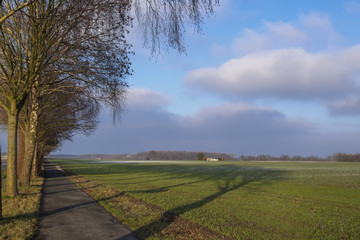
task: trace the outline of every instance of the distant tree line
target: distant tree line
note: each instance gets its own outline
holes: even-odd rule
[[[247,156],[241,155],[238,159],[238,160],[245,161],[326,161],[347,162],[360,162],[360,153],[352,154],[340,153],[336,153],[324,158],[312,155],[310,156],[303,156],[297,155],[290,157],[292,156],[286,155],[282,155],[279,157],[269,155]]]
[[[214,158],[228,160],[235,160],[235,156],[230,154],[223,153],[207,152],[203,152],[199,153],[199,152],[177,151],[148,151],[150,152],[146,152],[138,153],[132,156],[132,158],[139,159],[144,159],[163,160],[203,160],[207,158]],[[199,156],[201,156],[201,159],[199,159]]]
[[[264,155],[253,156],[249,155],[242,155],[236,158],[234,154],[207,152],[172,151],[156,151],[152,150],[154,151],[141,152],[134,154],[94,154],[72,155],[50,155],[50,157],[66,158],[81,159],[108,159],[131,160],[204,160],[207,158],[216,158],[221,160],[230,161],[318,161],[316,162],[324,161],[347,162],[360,162],[360,153],[352,154],[340,153],[336,153],[324,158],[316,156],[303,156],[297,155],[293,156],[285,155],[278,156]]]
[[[330,160],[340,162],[360,162],[360,153],[352,154],[340,153],[336,153],[329,157]]]
[[[328,161],[328,158],[323,158],[316,156],[303,156],[297,155],[290,157],[292,156],[286,155],[281,155],[279,158],[278,156],[264,155],[253,156],[249,155],[248,156],[242,155],[238,158],[238,160],[245,161]]]
[[[108,159],[131,160],[198,160],[199,152],[179,151],[148,151],[146,152],[141,152],[134,154],[94,154],[72,155],[63,155],[59,154],[55,155],[50,155],[49,157],[65,158],[88,159]],[[237,160],[233,154],[220,153],[208,152],[201,152],[203,158],[216,158],[230,161]]]

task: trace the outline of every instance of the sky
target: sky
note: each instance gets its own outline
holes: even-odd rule
[[[68,141],[55,153],[79,154],[90,153],[117,154],[156,150],[222,152],[237,155],[252,155],[269,154],[277,157],[283,154],[325,157],[337,152],[355,153],[360,152],[360,1],[322,0],[220,0],[220,6],[215,9],[215,15],[204,19],[202,33],[197,35],[190,26],[185,35],[186,54],[180,55],[175,51],[164,51],[157,57],[151,57],[150,50],[144,48],[136,28],[129,37],[136,55],[132,58],[134,73],[128,80],[130,85],[125,108],[120,123],[113,124],[111,113],[105,109],[101,114],[99,127],[92,136],[76,135],[72,142]],[[1,133],[0,144],[6,147],[6,140]]]

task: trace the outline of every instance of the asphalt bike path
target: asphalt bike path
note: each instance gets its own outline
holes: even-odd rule
[[[37,240],[90,240],[94,239],[119,240],[137,240],[133,233],[112,216],[94,200],[76,186],[58,171],[49,162],[45,162],[45,168],[46,176],[44,184],[40,212],[39,232],[35,238]]]

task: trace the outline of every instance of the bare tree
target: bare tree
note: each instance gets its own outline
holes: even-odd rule
[[[175,0],[171,1],[165,0],[133,0],[133,6],[137,20],[139,24],[141,34],[144,41],[144,45],[150,48],[153,54],[160,52],[163,48],[167,49],[169,47],[174,49],[181,53],[185,51],[184,35],[187,25],[193,25],[195,32],[200,32],[204,16],[214,14],[214,7],[219,4],[219,0]]]
[[[17,193],[16,178],[16,164],[17,126],[18,114],[27,97],[26,90],[33,77],[24,68],[23,62],[19,57],[25,56],[26,52],[22,48],[23,43],[20,37],[21,33],[20,20],[14,21],[15,17],[19,15],[13,15],[0,25],[0,50],[1,56],[0,63],[1,73],[0,86],[1,90],[0,101],[0,106],[7,111],[8,144],[8,173],[7,178],[16,180],[7,183],[8,196],[15,196]],[[6,7],[1,6],[0,11],[0,15],[4,15],[7,11]]]
[[[90,98],[86,92],[81,89],[69,87],[60,92],[54,92],[38,99],[37,117],[35,119],[31,116],[33,111],[25,111],[25,107],[22,112],[23,113],[27,112],[30,116],[25,116],[26,121],[22,121],[24,125],[23,129],[25,140],[25,155],[21,170],[20,179],[20,183],[27,186],[30,182],[31,168],[39,165],[37,163],[33,164],[35,150],[38,144],[42,145],[41,149],[43,149],[50,146],[56,148],[61,141],[66,140],[70,140],[73,135],[77,133],[86,134],[91,134],[98,124],[97,118],[99,111],[100,105],[96,99]],[[28,107],[32,107],[30,103]]]

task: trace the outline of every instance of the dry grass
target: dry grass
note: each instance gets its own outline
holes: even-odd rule
[[[19,196],[13,198],[9,198],[5,196],[5,179],[2,180],[3,186],[2,191],[3,200],[2,198],[3,214],[3,218],[0,222],[0,239],[31,239],[34,235],[37,229],[38,218],[39,214],[41,191],[44,178],[38,178],[33,180],[30,187],[23,188],[19,188]]]

